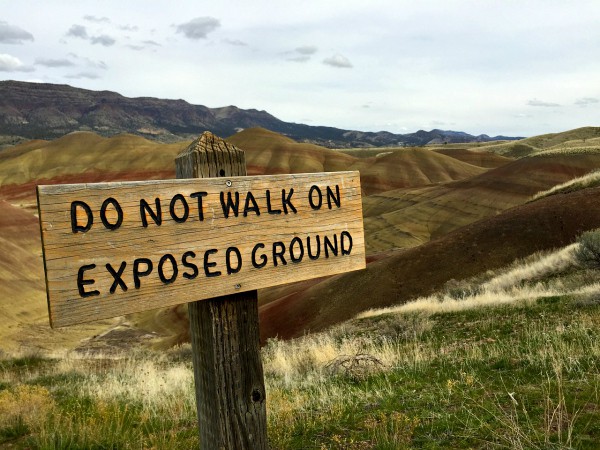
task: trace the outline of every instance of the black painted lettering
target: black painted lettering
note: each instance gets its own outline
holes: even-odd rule
[[[352,248],[353,244],[353,240],[351,235],[348,231],[344,231],[341,233],[340,240],[341,254],[344,255],[350,255]],[[347,245],[346,243],[346,238],[348,241]]]
[[[79,294],[82,298],[90,297],[99,295],[101,293],[97,290],[92,290],[86,292],[84,287],[87,285],[93,285],[96,281],[93,279],[84,279],[84,274],[86,271],[94,269],[97,266],[94,264],[85,265],[80,267],[78,271],[77,279],[77,283]]]
[[[293,213],[297,213],[297,211],[291,201],[292,195],[293,197],[294,190],[292,187],[286,197],[286,193],[285,189],[282,189],[282,204],[284,211],[285,214],[288,214],[288,205],[289,207]]]
[[[155,198],[155,210],[153,210],[145,199],[140,199],[140,215],[143,227],[148,227],[147,213],[148,213],[156,225],[160,226],[162,223],[162,217],[161,206],[159,198]]]
[[[227,192],[227,201],[225,201],[225,193],[220,191],[220,200],[223,212],[224,217],[227,218],[229,217],[230,211],[233,211],[234,216],[237,217],[239,212],[239,193],[236,191],[234,196],[235,202],[232,198],[231,192]]]
[[[106,199],[103,203],[100,210],[100,217],[103,224],[107,229],[114,230],[120,227],[123,221],[123,212],[121,207],[117,200],[111,197]],[[106,216],[106,211],[109,205],[112,205],[117,215],[117,220],[114,224],[109,222]]]
[[[199,272],[197,265],[193,263],[188,261],[188,258],[195,258],[196,256],[195,252],[191,251],[186,251],[182,257],[182,262],[183,266],[193,271],[190,273],[186,272],[182,274],[183,277],[190,280],[195,278],[198,276]]]
[[[291,240],[289,248],[290,258],[293,263],[298,263],[302,261],[304,254],[304,245],[302,240],[298,237],[295,237]],[[298,255],[295,254],[295,250],[294,248],[295,244],[298,248]]]
[[[191,194],[190,195],[191,198],[197,198],[198,206],[198,217],[200,221],[204,221],[203,206],[203,201],[202,199],[208,195],[208,193],[204,191],[199,191],[201,192],[195,192]]]
[[[268,190],[266,190],[266,194],[267,210],[268,214],[276,215],[281,214],[282,211],[279,209],[274,209],[272,208],[270,191]]]
[[[153,264],[151,260],[147,258],[139,258],[134,260],[133,267],[133,273],[134,285],[136,289],[139,289],[141,285],[141,281],[140,278],[146,276],[150,275],[153,269]],[[145,270],[140,270],[140,265],[144,264],[146,266]]]
[[[188,219],[189,215],[189,206],[187,202],[182,194],[176,194],[171,200],[170,204],[169,209],[170,214],[173,220],[178,223],[183,223]],[[177,215],[176,202],[180,202],[183,209],[183,213],[181,216]]]
[[[158,274],[161,281],[165,284],[169,284],[173,283],[176,279],[178,275],[178,268],[177,263],[174,256],[170,254],[165,254],[160,258],[158,265]],[[167,260],[171,265],[171,276],[167,277],[165,274],[164,266]]]
[[[338,241],[336,233],[332,236],[334,241],[332,245],[332,243],[328,236],[324,236],[324,243],[325,257],[329,259],[329,251],[330,249],[334,256],[338,256]]]
[[[206,277],[216,277],[221,275],[221,271],[215,271],[211,272],[209,269],[214,267],[218,264],[215,261],[209,262],[209,256],[213,254],[215,254],[219,251],[216,249],[208,249],[204,254],[204,270]]]
[[[71,225],[73,233],[82,232],[86,232],[90,230],[93,224],[93,216],[91,208],[85,202],[81,201],[73,201],[71,204]],[[86,220],[85,225],[79,225],[77,214],[77,209],[82,209],[86,215]]]
[[[322,204],[322,193],[319,187],[315,185],[312,185],[309,191],[308,197],[311,208],[317,210],[321,208]],[[316,194],[317,196],[317,202],[315,203],[314,195]]]
[[[106,263],[106,268],[113,278],[113,282],[109,290],[110,294],[114,294],[119,285],[125,293],[128,289],[126,284],[121,278],[125,268],[126,268],[126,262],[123,261],[120,266],[116,272],[110,263]]]
[[[341,200],[339,187],[337,184],[335,187],[336,193],[334,194],[330,186],[327,186],[326,190],[326,194],[328,206],[329,209],[332,209],[332,200],[339,209],[341,206]]]
[[[311,249],[311,239],[310,235],[307,239],[307,251],[308,255],[311,260],[315,260],[319,258],[321,250],[320,241],[320,236],[316,234],[316,254],[314,255],[312,254]]]
[[[261,215],[260,214],[260,210],[258,205],[253,195],[250,191],[248,191],[246,196],[244,209],[243,212],[243,216],[247,218],[248,212],[252,211],[256,213],[257,216]],[[249,206],[251,202],[253,206]]]
[[[283,242],[277,241],[278,242],[274,242],[272,247],[273,261],[274,266],[277,267],[278,265],[277,259],[278,257],[283,265],[287,265],[287,261],[286,261],[284,256],[285,254],[285,246]]]
[[[261,248],[265,248],[265,245],[261,243],[257,243],[253,248],[251,255],[251,260],[253,267],[259,269],[263,267],[267,264],[267,259],[266,255],[262,254],[260,256],[260,262],[257,262],[256,255],[257,251]]]
[[[241,253],[239,249],[235,247],[229,247],[226,251],[226,262],[227,274],[229,275],[237,273],[241,270],[242,266],[242,258]],[[234,268],[231,261],[231,255],[234,254],[237,260],[237,264]]]

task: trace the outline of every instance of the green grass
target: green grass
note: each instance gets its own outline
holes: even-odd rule
[[[358,318],[327,331],[288,342],[270,340],[262,351],[267,392],[268,438],[272,449],[497,449],[595,449],[600,443],[600,299],[597,293],[568,294],[569,289],[597,283],[600,273],[559,264],[540,279],[538,270],[532,280],[517,283],[546,283],[564,286],[564,294],[441,312],[435,309],[409,312],[394,312]],[[37,356],[0,359],[0,448],[33,449],[154,449],[199,448],[190,351],[188,346],[163,352],[146,351],[127,354],[120,359],[50,359]],[[447,287],[457,298],[501,274],[491,274]],[[548,255],[538,255],[508,268],[506,273],[546,260]]]
[[[354,374],[341,372],[312,386],[284,388],[285,383],[273,376],[269,381],[276,394],[277,408],[270,410],[272,440],[278,444],[277,448],[301,448],[302,443],[312,443],[313,448],[567,448],[596,448],[600,438],[600,351],[599,338],[600,306],[564,297],[554,297],[535,302],[495,308],[434,315],[428,318],[431,328],[412,337],[402,336],[395,343],[403,361],[387,369],[358,377]],[[287,401],[290,415],[281,413]],[[362,319],[367,327],[372,319]]]

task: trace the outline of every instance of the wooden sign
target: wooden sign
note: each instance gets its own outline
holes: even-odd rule
[[[245,177],[201,178],[154,181],[38,186],[37,191],[44,257],[50,321],[52,327],[65,326],[110,317],[365,268],[365,257],[359,172],[336,172]]]

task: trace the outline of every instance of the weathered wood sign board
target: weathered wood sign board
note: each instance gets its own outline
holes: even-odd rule
[[[365,268],[365,257],[359,172],[326,173],[85,184],[38,186],[37,191],[44,257],[50,324],[59,327],[110,317]]]

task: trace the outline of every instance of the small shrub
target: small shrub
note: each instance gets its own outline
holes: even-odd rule
[[[600,269],[600,229],[596,229],[596,230],[584,232],[578,239],[579,245],[575,252],[575,257],[579,264],[584,267],[594,269]]]
[[[385,366],[379,359],[372,355],[368,354],[356,354],[354,355],[342,355],[329,362],[326,367],[331,373],[344,375],[350,379],[356,381],[361,381],[365,379],[370,375],[378,371],[381,371]]]

